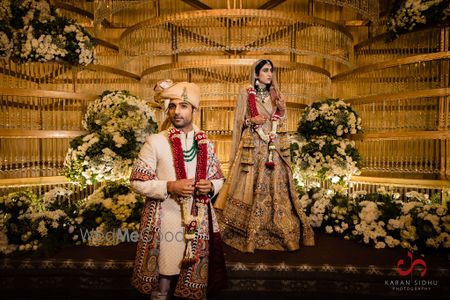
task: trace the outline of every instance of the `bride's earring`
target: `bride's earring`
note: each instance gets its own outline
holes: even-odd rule
[[[260,83],[258,78],[257,77],[255,82],[257,86],[258,84],[259,86],[259,82]]]

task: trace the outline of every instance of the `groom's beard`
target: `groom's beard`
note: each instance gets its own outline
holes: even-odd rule
[[[187,120],[188,119],[186,119],[182,117],[177,117],[179,116],[172,118],[171,122],[175,128],[180,129],[190,126],[192,123],[192,118]]]

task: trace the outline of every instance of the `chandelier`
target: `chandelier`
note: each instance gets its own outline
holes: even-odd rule
[[[195,53],[211,54],[216,53],[232,56],[242,57],[256,53],[294,55],[308,55],[333,60],[349,66],[353,40],[351,34],[341,25],[321,19],[308,16],[276,11],[242,9],[226,9],[224,10],[213,10],[191,11],[157,17],[138,23],[124,31],[120,38],[119,50],[122,55],[128,57],[133,57],[171,55],[189,55]]]

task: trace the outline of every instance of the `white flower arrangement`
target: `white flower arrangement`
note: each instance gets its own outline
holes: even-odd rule
[[[336,193],[330,190],[320,189],[312,189],[300,195],[300,203],[307,215],[313,227],[323,228],[326,233],[334,233],[344,235],[344,239],[353,239],[361,241],[367,244],[373,244],[375,248],[395,247],[399,246],[414,251],[423,250],[427,248],[450,248],[450,217],[446,206],[434,203],[425,195],[415,191],[409,192],[404,195],[410,199],[409,203],[398,200],[399,194],[391,190],[379,189],[378,193],[368,194],[364,191],[355,192],[348,196]]]
[[[13,46],[12,33],[10,29],[9,20],[12,16],[11,11],[11,4],[9,0],[5,0],[0,3],[0,58],[10,59],[8,58],[12,55]]]
[[[19,249],[20,244],[24,243],[29,237],[27,233],[29,230],[29,226],[18,218],[24,214],[28,213],[31,209],[31,203],[35,202],[36,198],[34,194],[28,191],[21,191],[8,194],[8,195],[0,197],[0,215],[2,216],[0,219],[0,252],[3,253],[8,254]]]
[[[85,242],[91,246],[105,246],[118,244],[120,242],[114,234],[110,235],[115,239],[105,238],[106,233],[115,231],[119,229],[124,230],[138,231],[140,223],[140,214],[144,204],[144,197],[133,192],[128,186],[109,182],[89,196],[81,208],[79,216],[76,220],[80,229],[86,232],[90,232],[88,237]]]
[[[7,254],[17,251],[40,251],[49,254],[63,244],[74,244],[79,245],[83,243],[94,246],[105,245],[114,245],[120,242],[117,234],[113,235],[114,239],[104,237],[104,233],[114,231],[118,229],[138,232],[141,213],[145,200],[143,196],[133,193],[128,186],[109,182],[96,191],[86,199],[73,204],[71,198],[73,191],[63,188],[56,188],[42,195],[37,195],[30,191],[19,191],[0,197],[0,253]],[[91,231],[89,237],[85,240],[87,234],[86,230]]]
[[[59,187],[57,187],[45,193],[42,198],[42,208],[45,209],[50,209],[58,198],[62,198],[68,201],[69,202],[71,202],[70,197],[73,193],[73,191],[65,188]]]
[[[448,24],[450,20],[449,16],[450,14],[450,4],[448,0],[396,0],[392,2],[389,16],[387,24],[387,40],[389,41],[394,39],[399,36],[399,34],[411,31],[419,27],[426,25],[436,26]]]
[[[13,43],[12,40],[8,34],[1,30],[2,25],[0,25],[0,57],[2,57],[8,60],[12,52],[13,47]],[[1,19],[0,21],[1,23]]]
[[[326,217],[326,210],[329,204],[331,199],[328,197],[324,196],[324,197],[319,198],[319,200],[315,201],[311,209],[311,214],[309,215],[309,219],[311,226],[315,227],[319,227],[323,221],[324,217],[325,215]]]
[[[74,205],[70,200],[72,191],[60,188],[56,188],[42,196],[38,196],[28,191],[15,192],[0,198],[0,253],[8,254],[15,251],[30,251],[43,250],[49,246],[53,247],[63,242],[79,244],[84,242],[92,246],[114,245],[120,242],[118,235],[113,233],[118,229],[138,232],[141,211],[145,201],[143,196],[134,194],[128,186],[113,182],[109,182],[96,191],[79,205]],[[408,192],[409,202],[398,201],[399,194],[391,190],[380,189],[377,193],[368,194],[364,191],[354,192],[349,196],[336,193],[332,190],[314,188],[299,196],[300,205],[305,211],[313,227],[322,228],[326,233],[343,235],[344,239],[353,239],[372,245],[376,248],[401,247],[414,251],[422,251],[426,249],[450,249],[450,218],[447,207],[435,203],[425,195],[417,192]],[[87,239],[82,241],[83,232],[86,236],[86,230],[91,231]],[[109,238],[105,233],[112,233]]]
[[[0,57],[10,58],[17,63],[33,62],[46,62],[60,59],[71,64],[78,65],[87,65],[93,62],[94,58],[94,41],[88,32],[74,21],[56,14],[56,9],[46,0],[24,0],[22,1],[3,1],[0,8],[0,12],[5,12],[6,17],[2,20],[0,27]],[[14,16],[7,14],[14,10]]]
[[[292,165],[294,176],[301,182],[307,181],[310,178],[316,178],[322,180],[328,180],[333,183],[346,182],[354,175],[360,174],[361,158],[355,148],[355,142],[347,139],[336,139],[332,137],[323,136],[311,140],[307,142],[296,139],[291,139],[292,158]]]
[[[355,143],[347,138],[349,134],[356,134],[362,132],[361,123],[361,119],[351,106],[338,99],[327,99],[322,101],[313,103],[306,108],[299,123],[297,134],[297,138],[291,136],[291,157],[293,174],[296,181],[299,186],[303,186],[308,189],[317,184],[326,181],[331,183],[335,191],[344,191],[346,187],[346,183],[354,175],[360,174],[360,169],[362,160],[358,152],[355,147]]]
[[[66,157],[64,174],[73,182],[83,185],[89,185],[106,181],[128,181],[133,161],[148,134],[156,132],[157,126],[153,110],[143,101],[125,91],[119,91],[111,92],[107,91],[89,106],[82,125],[90,133],[76,138],[72,141]]]
[[[34,251],[38,250],[47,251],[52,251],[47,247],[53,247],[55,243],[62,243],[69,240],[71,233],[69,229],[74,224],[73,217],[77,212],[76,208],[68,205],[68,197],[72,191],[59,189],[58,190],[49,192],[42,197],[40,197],[29,191],[22,191],[11,193],[0,198],[0,213],[2,216],[0,223],[0,252],[6,254],[16,251]]]
[[[351,134],[356,134],[362,132],[361,123],[361,119],[351,106],[343,101],[338,99],[327,99],[322,101],[313,103],[306,108],[299,123],[298,134],[308,140],[318,136],[332,136],[338,138],[344,138]]]

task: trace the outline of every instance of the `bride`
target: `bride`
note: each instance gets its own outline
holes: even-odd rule
[[[234,129],[231,154],[229,176],[219,195],[215,205],[216,209],[222,210],[220,221],[223,242],[241,251],[253,253],[255,249],[296,251],[301,246],[300,235],[305,246],[314,246],[314,233],[305,214],[300,207],[290,167],[290,145],[288,140],[286,106],[284,101],[278,90],[273,62],[263,59],[258,61],[252,66],[250,85],[241,91],[236,104]]]

